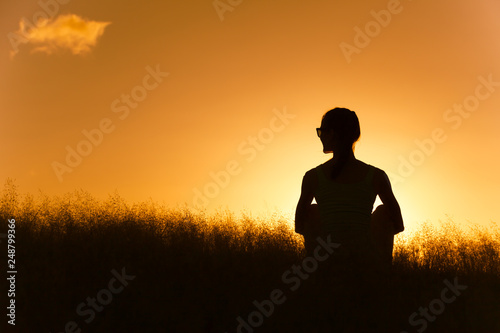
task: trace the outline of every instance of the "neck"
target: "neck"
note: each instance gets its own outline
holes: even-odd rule
[[[346,163],[356,160],[354,153],[352,149],[347,149],[349,150],[341,150],[335,153],[335,151],[332,160],[332,162],[336,163],[337,162],[341,159],[346,161]]]

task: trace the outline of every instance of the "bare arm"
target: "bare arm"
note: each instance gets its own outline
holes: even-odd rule
[[[387,210],[391,219],[394,223],[394,234],[404,231],[404,227],[403,220],[401,212],[400,207],[394,195],[389,179],[387,175],[383,170],[379,170],[375,179],[375,183],[376,191]]]
[[[308,216],[309,208],[312,202],[314,195],[313,179],[312,178],[314,175],[309,170],[303,178],[301,189],[301,193],[298,204],[296,209],[295,220],[295,232],[304,235]]]

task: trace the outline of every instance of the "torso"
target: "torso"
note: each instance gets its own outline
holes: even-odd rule
[[[376,172],[374,167],[358,160],[354,159],[348,161],[337,177],[333,181],[330,175],[332,170],[333,161],[331,160],[321,165],[311,173],[310,179],[315,181],[313,189],[314,196],[318,205],[321,219],[321,227],[325,233],[333,235],[338,242],[344,242],[366,236],[366,232],[368,232],[370,223],[370,216],[377,193],[374,188],[374,177]]]

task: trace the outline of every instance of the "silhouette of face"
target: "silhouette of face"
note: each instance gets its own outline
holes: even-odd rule
[[[335,138],[334,134],[333,129],[323,129],[321,133],[320,139],[323,145],[323,151],[325,154],[332,153],[335,149],[334,150],[335,144]]]

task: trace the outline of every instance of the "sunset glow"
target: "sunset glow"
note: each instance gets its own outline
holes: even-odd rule
[[[361,137],[355,148],[356,158],[387,171],[406,224],[411,228],[416,222],[446,220],[448,215],[459,223],[469,221],[485,225],[499,221],[500,176],[499,137],[496,133],[500,125],[500,3],[492,0],[464,1],[408,1],[333,2],[241,1],[236,5],[217,6],[213,1],[155,1],[142,3],[135,1],[51,1],[11,2],[3,4],[0,16],[3,35],[0,59],[0,142],[1,157],[0,179],[14,178],[22,193],[62,194],[81,188],[101,199],[116,192],[130,202],[152,199],[172,207],[187,205],[214,211],[222,207],[238,212],[245,209],[256,213],[277,210],[292,215],[299,197],[301,182],[305,172],[328,159],[315,132],[325,112],[337,106],[355,110],[361,123]]]

